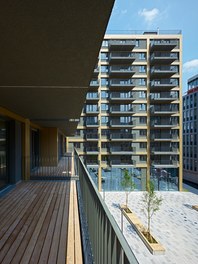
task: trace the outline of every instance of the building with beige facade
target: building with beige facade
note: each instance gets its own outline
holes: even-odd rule
[[[136,183],[137,189],[144,190],[149,179],[153,179],[157,190],[181,190],[182,182],[182,134],[181,130],[182,118],[182,89],[181,84],[182,56],[182,39],[181,32],[158,31],[148,32],[135,32],[124,34],[111,34],[105,35],[84,105],[75,136],[68,138],[68,149],[73,145],[82,157],[91,174],[95,174],[99,190],[103,189],[108,182],[110,177],[112,182],[117,172],[126,168],[130,170]]]

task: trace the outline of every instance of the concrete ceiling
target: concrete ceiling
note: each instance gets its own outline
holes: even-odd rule
[[[63,0],[39,0],[35,1],[21,0],[2,0],[0,3],[0,34],[1,38],[0,45],[0,105],[37,123],[43,126],[59,127],[69,134],[73,133],[77,125],[68,121],[70,118],[75,119],[79,118],[83,105],[88,87],[97,58],[100,47],[106,28],[112,8],[114,0],[88,0],[84,1],[80,0],[71,1]]]

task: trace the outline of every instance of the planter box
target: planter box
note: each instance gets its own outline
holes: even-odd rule
[[[163,246],[152,236],[153,240],[155,241],[154,243],[150,243],[144,234],[145,232],[146,234],[146,229],[142,224],[138,217],[128,208],[127,209],[125,205],[121,205],[120,208],[123,214],[131,225],[132,225],[135,230],[146,246],[153,255],[161,255],[165,254],[165,250]]]

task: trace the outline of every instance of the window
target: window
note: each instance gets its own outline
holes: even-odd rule
[[[140,157],[140,161],[146,161],[147,160],[147,156],[145,155],[141,155]]]
[[[139,134],[140,132],[140,136],[146,136],[147,134],[147,130],[143,129],[144,130],[140,130]]]
[[[108,79],[104,78],[101,78],[101,86],[108,86]]]
[[[146,66],[141,66],[143,65],[139,66],[139,72],[141,73],[145,73],[146,71]]]
[[[108,124],[109,120],[109,117],[107,116],[102,116],[101,119],[101,124]]]
[[[104,73],[108,72],[108,66],[106,66],[102,65],[101,68],[101,72]]]
[[[145,149],[147,147],[147,143],[145,142],[141,142],[140,144],[140,148],[143,149]]]
[[[107,104],[101,104],[101,111],[108,111],[109,107],[109,105]]]
[[[108,92],[106,91],[101,91],[101,98],[104,99],[108,98]]]
[[[138,85],[143,86],[147,85],[146,84],[146,80],[144,79],[138,79]]]
[[[103,40],[102,45],[102,47],[108,47],[108,40]]]
[[[146,58],[146,53],[139,53],[139,60],[145,60]]]
[[[139,94],[139,98],[146,98],[146,92],[142,91],[140,91]]]
[[[100,55],[101,61],[107,61],[108,59],[108,53],[104,52],[101,52]]]
[[[137,47],[139,47],[140,42],[138,41],[140,40],[136,40],[135,45]]]
[[[140,104],[139,106],[139,110],[142,111],[146,111],[146,104]]]
[[[140,124],[146,124],[147,119],[145,118],[147,117],[140,117],[139,120],[140,120]]]

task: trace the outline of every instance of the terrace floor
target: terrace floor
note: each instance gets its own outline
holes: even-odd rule
[[[29,181],[18,184],[16,188],[4,196],[0,198],[0,264],[17,263],[44,263],[53,264],[57,263],[82,264],[82,254],[81,243],[78,208],[77,204],[76,185],[75,181]]]

